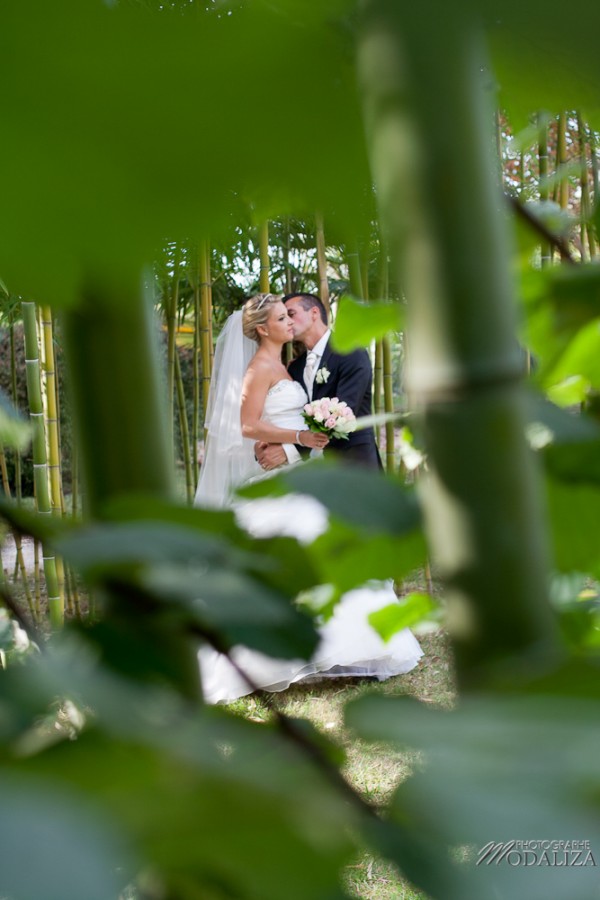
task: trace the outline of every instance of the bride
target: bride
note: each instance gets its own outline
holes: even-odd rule
[[[217,342],[206,420],[208,438],[195,500],[196,506],[218,508],[233,506],[239,523],[255,537],[287,535],[309,543],[327,529],[327,512],[315,498],[297,495],[240,502],[232,498],[236,488],[266,474],[254,457],[255,441],[282,444],[290,465],[300,461],[299,447],[321,450],[329,443],[325,435],[309,432],[301,414],[308,397],[302,386],[291,378],[281,361],[282,346],[294,336],[285,304],[274,294],[258,294],[230,316]],[[199,652],[203,694],[208,703],[229,702],[257,688],[273,691],[285,690],[292,682],[325,677],[376,677],[379,681],[411,670],[423,654],[418,643],[407,628],[384,643],[367,621],[367,615],[398,600],[390,583],[372,583],[344,594],[333,615],[320,629],[320,642],[311,660],[277,660],[239,645],[231,650],[234,666],[227,657],[205,646]],[[249,675],[249,683],[240,673]]]

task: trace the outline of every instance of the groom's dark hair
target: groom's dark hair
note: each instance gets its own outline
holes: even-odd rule
[[[300,305],[307,311],[313,307],[317,307],[319,310],[321,319],[326,326],[328,323],[327,312],[323,303],[317,296],[309,293],[300,293],[294,292],[283,296],[281,300],[285,303],[289,300],[294,299],[298,299],[301,301]]]

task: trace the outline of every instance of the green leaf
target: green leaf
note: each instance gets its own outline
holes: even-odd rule
[[[397,536],[384,534],[366,535],[358,529],[333,521],[329,530],[308,548],[313,564],[319,569],[322,582],[334,584],[337,590],[334,600],[343,592],[364,584],[370,580],[380,581],[389,578],[399,582],[424,565],[427,558],[427,546],[420,528]],[[336,603],[332,602],[325,612],[330,612]]]
[[[370,614],[368,618],[369,622],[386,642],[392,638],[395,634],[405,628],[410,627],[421,621],[435,608],[436,604],[430,595],[419,593],[411,593],[400,599],[398,604],[391,604],[382,609]]]
[[[194,708],[173,693],[121,679],[97,662],[96,654],[70,634],[52,640],[48,653],[27,673],[41,681],[49,696],[77,695],[85,710],[93,710],[93,719],[78,739],[39,748],[37,753],[19,754],[9,768],[34,784],[51,776],[59,810],[61,796],[76,792],[113,819],[138,849],[141,869],[150,868],[160,883],[170,886],[169,894],[187,900],[228,896],[248,900],[280,900],[282,883],[291,900],[318,900],[343,897],[338,888],[339,871],[353,850],[352,830],[359,823],[346,797],[314,763],[299,744],[268,724],[256,725],[218,709]],[[329,761],[339,755],[321,736],[314,741]],[[298,727],[303,741],[313,741],[312,729],[304,723]],[[68,874],[63,852],[56,854]],[[112,858],[118,866],[122,859],[117,851]],[[81,890],[79,897],[96,896]]]
[[[535,393],[528,396],[528,424],[526,430],[528,440],[533,449],[540,451],[546,470],[558,480],[595,484],[600,483],[600,427],[595,419],[578,412],[566,412]]]
[[[3,444],[9,447],[13,447],[21,452],[25,450],[31,439],[31,429],[29,424],[19,412],[15,408],[0,390],[0,448]]]
[[[294,209],[322,209],[326,219],[334,210],[337,233],[357,233],[370,181],[347,31],[323,23],[323,16],[293,16],[266,3],[239,5],[231,15],[221,14],[212,4],[150,10],[143,4],[108,4],[92,0],[65,0],[56,8],[36,0],[2,10],[2,31],[6,45],[0,61],[3,96],[4,139],[0,148],[0,175],[5,215],[0,227],[0,268],[11,290],[62,306],[79,300],[83,285],[95,280],[99,271],[116,283],[126,283],[152,260],[166,236],[193,238],[209,232],[214,240],[231,229],[230,215],[239,221],[241,200],[252,204],[259,220]],[[287,141],[284,153],[273,143],[249,139],[240,153],[239,135],[256,133],[255,105],[239,98],[269,96],[271,133],[286,133],[289,96],[298,97],[294,128],[300,133],[321,135],[317,142]],[[313,65],[302,72],[289,67],[289,58],[302,56],[308,43],[314,49]],[[328,85],[328,103],[322,103],[322,85]],[[253,65],[248,65],[247,48],[253,46]],[[38,264],[30,265],[33,246]]]
[[[548,387],[547,392],[549,399],[557,405],[565,408],[583,404],[588,396],[590,387],[589,381],[583,375],[572,375],[559,382]]]
[[[421,514],[415,491],[407,488],[398,478],[357,467],[349,467],[326,461],[320,461],[316,464],[293,467],[274,478],[263,480],[240,492],[244,497],[257,497],[283,493],[287,490],[314,497],[328,509],[331,515],[365,532],[374,534],[385,532],[398,535],[412,530],[420,524]]]
[[[595,442],[600,440],[600,426],[598,422],[584,414],[569,412],[550,402],[539,393],[529,392],[527,396],[527,431],[530,443],[536,450],[547,446],[568,445]]]
[[[373,695],[351,703],[346,710],[346,723],[364,740],[389,742],[393,747],[409,747],[420,751],[422,761],[414,775],[400,785],[391,803],[390,820],[401,830],[396,843],[387,850],[411,881],[432,895],[449,900],[508,900],[513,897],[541,900],[549,896],[563,900],[587,900],[597,888],[596,866],[572,867],[476,864],[479,852],[487,843],[517,840],[587,840],[596,858],[600,844],[600,830],[596,813],[600,783],[596,749],[600,734],[598,701],[552,696],[500,697],[493,694],[464,698],[453,712],[428,709],[412,701]]]
[[[583,327],[576,335],[565,350],[556,364],[545,377],[545,383],[548,387],[559,384],[572,377],[576,377],[585,379],[589,388],[600,390],[600,318],[598,318]]]
[[[0,806],[0,888],[2,895],[27,900],[82,900],[106,900],[120,895],[125,886],[122,871],[131,871],[132,853],[122,827],[115,817],[107,816],[99,802],[92,802],[90,797],[66,784],[59,786],[50,772],[46,778],[27,778],[3,767],[0,771],[0,790],[3,800]],[[65,857],[67,846],[70,852],[68,862]]]
[[[600,272],[594,264],[583,264],[576,266],[559,266],[547,268],[541,272],[529,271],[522,276],[521,292],[526,310],[525,342],[534,354],[536,367],[536,378],[546,384],[549,375],[580,330],[600,316]],[[553,383],[559,379],[552,373]],[[579,372],[575,371],[575,377],[580,376]]]
[[[316,646],[317,638],[312,621],[293,606],[294,594],[315,583],[316,573],[300,547],[294,543],[300,561],[305,560],[302,572],[291,566],[282,571],[284,561],[255,549],[238,548],[230,540],[171,522],[139,522],[96,525],[81,529],[54,542],[58,552],[94,583],[117,583],[132,590],[133,597],[164,601],[164,615],[178,616],[207,633],[217,633],[229,646],[240,643],[275,656],[308,658]],[[299,584],[293,580],[297,571]]]
[[[19,532],[32,535],[42,542],[47,541],[67,531],[69,526],[57,517],[50,517],[34,513],[19,505],[14,501],[0,498],[0,515],[14,527]]]
[[[362,303],[344,295],[340,300],[335,322],[335,327],[332,333],[332,344],[335,350],[341,353],[347,353],[355,349],[368,346],[372,340],[380,339],[391,331],[401,331],[403,326],[403,319],[402,308],[398,303],[377,302]]]
[[[551,532],[554,565],[560,572],[586,572],[600,577],[600,546],[596,537],[600,531],[600,487],[593,485],[560,482],[551,477],[547,479],[547,502]]]

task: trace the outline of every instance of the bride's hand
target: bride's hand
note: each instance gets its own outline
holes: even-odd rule
[[[315,433],[308,430],[300,431],[300,438],[303,445],[312,449],[322,449],[326,447],[329,442],[329,438],[323,433]]]

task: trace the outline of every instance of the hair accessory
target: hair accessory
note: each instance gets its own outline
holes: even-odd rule
[[[271,298],[275,296],[274,294],[270,293],[266,293],[261,299],[258,303],[256,307],[256,311],[259,311],[266,302]]]

